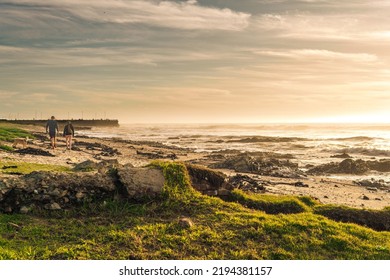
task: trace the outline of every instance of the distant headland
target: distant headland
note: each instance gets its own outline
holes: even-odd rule
[[[119,126],[119,121],[116,119],[71,119],[72,124],[76,127],[84,127],[84,128],[100,126],[101,127],[115,127]],[[15,124],[27,125],[44,126],[46,125],[47,120],[43,119],[18,120],[0,119],[0,122],[5,122]],[[57,121],[59,125],[63,125],[69,120],[66,120],[58,119]]]

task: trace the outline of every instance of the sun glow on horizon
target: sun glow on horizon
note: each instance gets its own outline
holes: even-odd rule
[[[336,116],[332,116],[320,118],[313,119],[308,122],[312,123],[346,123],[367,124],[386,124],[386,123],[390,124],[390,113],[388,112],[384,112],[382,113],[372,114],[352,115]]]

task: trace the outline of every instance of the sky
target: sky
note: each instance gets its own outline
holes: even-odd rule
[[[329,0],[188,0],[180,1],[128,0],[0,0],[0,118],[22,119],[41,118],[46,119],[53,115],[59,118],[117,118],[123,123],[249,123],[282,122],[390,122],[390,0],[353,0],[349,1]]]

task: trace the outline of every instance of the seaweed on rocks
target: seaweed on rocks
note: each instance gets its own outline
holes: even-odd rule
[[[96,151],[101,152],[95,156],[108,156],[106,157],[120,155],[122,154],[118,151],[119,150],[103,144],[102,143],[92,142],[77,141],[76,144],[78,146],[86,146],[84,147],[88,150]]]
[[[144,156],[148,158],[149,159],[169,159],[174,160],[178,158],[176,154],[174,153],[170,153],[166,154],[160,151],[154,152],[144,152],[137,150],[136,153],[138,155]]]
[[[20,149],[15,151],[16,153],[23,154],[27,154],[43,156],[54,157],[56,156],[47,151],[41,149],[29,147],[28,148]]]

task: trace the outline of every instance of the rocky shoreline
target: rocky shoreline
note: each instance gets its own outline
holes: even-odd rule
[[[54,209],[68,207],[67,200],[71,203],[86,199],[95,199],[103,196],[112,197],[118,193],[118,185],[127,186],[118,178],[131,178],[130,174],[136,170],[144,170],[144,166],[155,160],[163,160],[183,162],[189,166],[200,166],[191,176],[194,186],[205,194],[219,195],[230,188],[240,188],[247,190],[278,195],[282,194],[305,195],[312,197],[323,203],[349,206],[358,208],[381,209],[390,205],[390,183],[383,181],[334,179],[331,174],[362,174],[368,171],[389,172],[390,161],[382,161],[353,159],[344,155],[335,156],[332,163],[313,167],[303,170],[295,163],[293,155],[261,152],[251,153],[232,150],[212,152],[196,152],[190,149],[166,145],[156,142],[123,140],[107,138],[77,137],[72,150],[66,150],[64,139],[59,137],[57,150],[50,150],[49,141],[44,133],[33,131],[35,139],[30,140],[28,147],[10,152],[0,150],[0,161],[5,162],[26,162],[62,165],[73,169],[88,161],[92,171],[83,173],[62,174],[36,173],[28,175],[12,175],[0,174],[0,202],[11,189],[24,200],[17,205],[9,203],[10,199],[1,206],[4,212],[17,210],[24,213],[31,207],[31,200],[37,200],[39,207]],[[210,188],[215,182],[207,182],[208,176],[195,177],[200,174],[200,167],[222,174],[217,187]],[[118,176],[107,175],[107,166],[114,165],[118,168]],[[49,184],[43,179],[45,176],[55,182],[62,182],[62,184]],[[124,197],[138,196],[136,189],[132,196],[129,191]],[[32,182],[30,186],[23,189],[21,186],[26,186],[26,182]],[[93,186],[93,192],[85,186]],[[74,185],[74,190],[68,187]],[[126,170],[133,167],[133,171]],[[127,192],[119,192],[122,195]]]

